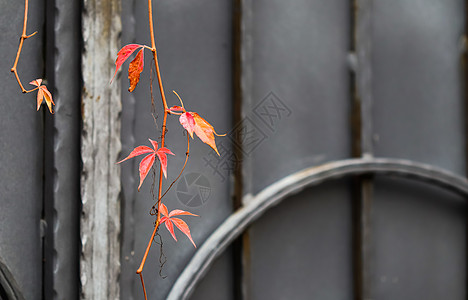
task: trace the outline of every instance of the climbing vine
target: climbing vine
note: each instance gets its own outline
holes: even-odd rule
[[[140,180],[137,189],[140,189],[150,170],[156,170],[159,163],[159,176],[155,177],[152,188],[152,195],[154,195],[154,204],[150,211],[150,215],[154,216],[154,228],[137,272],[140,278],[145,300],[147,296],[143,275],[143,269],[155,236],[163,223],[176,242],[175,227],[184,233],[196,248],[196,243],[192,238],[188,224],[179,217],[186,216],[198,216],[190,212],[178,209],[170,211],[162,201],[164,197],[181,176],[187,164],[190,152],[190,139],[196,135],[200,140],[208,145],[219,155],[215,141],[215,136],[220,136],[209,123],[196,112],[186,109],[180,96],[174,91],[179,103],[175,105],[169,106],[166,97],[159,67],[153,23],[152,0],[148,0],[148,19],[151,45],[129,44],[121,48],[117,55],[115,72],[111,82],[115,79],[119,69],[130,57],[134,56],[128,66],[129,92],[133,92],[137,86],[144,68],[144,51],[149,51],[152,56],[161,98],[163,115],[162,122],[162,134],[154,140],[149,138],[150,146],[142,145],[135,148],[128,156],[117,163],[119,164],[133,158],[143,155],[139,165],[139,172]],[[163,179],[167,180],[168,155],[177,155],[165,146],[167,130],[166,126],[168,116],[177,116],[181,125],[186,132],[187,140],[187,147],[185,153],[185,161],[177,177],[163,193]],[[52,115],[54,102],[51,94],[41,78],[33,80],[29,83],[35,87],[28,90],[24,88],[17,69],[24,41],[34,36],[37,32],[27,35],[28,0],[25,0],[24,22],[16,57],[11,71],[14,75],[22,92],[27,93],[37,91],[37,111],[44,102]],[[154,111],[156,109],[151,92],[151,103]],[[157,193],[153,190],[157,181]]]

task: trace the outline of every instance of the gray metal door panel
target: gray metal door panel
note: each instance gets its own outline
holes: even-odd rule
[[[232,269],[233,257],[232,247],[222,254],[213,265],[208,273],[197,286],[194,292],[190,297],[190,299],[214,299],[212,298],[227,300],[232,300],[236,299],[233,292],[234,290],[234,281]]]
[[[349,157],[351,153],[349,118],[350,111],[349,76],[347,61],[349,46],[350,3],[343,1],[252,1],[251,28],[246,34],[251,34],[252,42],[250,65],[246,61],[244,66],[252,74],[250,89],[246,90],[247,103],[243,113],[247,116],[252,115],[252,121],[266,136],[265,140],[247,156],[247,174],[245,193],[257,193],[268,185],[306,166],[318,165],[327,161]],[[245,282],[250,290],[247,294],[253,299],[286,299],[292,297],[296,299],[349,299],[352,294],[352,271],[351,214],[349,185],[343,182],[306,191],[286,201],[255,223],[249,230],[251,270],[247,270],[250,274],[250,282]]]
[[[375,1],[374,5],[372,42],[373,46],[373,64],[374,120],[375,156],[406,158],[433,164],[461,174],[465,174],[465,164],[464,100],[462,95],[461,40],[464,30],[464,0],[432,0],[430,1]]]
[[[0,231],[0,255],[15,278],[26,299],[40,299],[42,287],[42,259],[40,224],[43,196],[43,112],[36,112],[36,96],[34,92],[23,96],[13,74],[9,72],[15,58],[23,24],[24,3],[13,1],[7,2],[3,1],[1,5],[0,31],[2,35],[0,70],[0,79],[2,83],[2,108],[0,112],[0,176],[1,180],[0,197],[0,218],[1,222]],[[25,41],[18,66],[18,72],[25,88],[34,79],[43,77],[44,72],[42,39],[44,38],[44,32],[39,32],[35,37]],[[44,1],[32,1],[30,5],[28,25],[28,34],[43,28],[44,20],[43,9]]]
[[[252,166],[247,171],[250,177],[246,179],[245,193],[255,193],[273,182],[306,166],[315,165],[331,160],[348,157],[350,153],[349,118],[350,109],[349,76],[347,57],[350,41],[349,31],[350,17],[350,4],[346,1],[296,1],[251,1],[251,20],[246,20],[246,34],[251,40],[251,49],[245,48],[247,59],[244,63],[246,78],[244,115],[248,117],[252,114],[252,121],[266,137],[265,141],[248,154],[247,161]],[[274,109],[275,104],[281,108],[283,103],[283,110]],[[271,101],[268,93],[273,93],[274,97]]]
[[[231,127],[231,69],[231,1],[154,1],[156,41],[162,76],[169,105],[180,105],[172,90],[176,90],[182,98],[187,109],[198,113],[214,126],[217,132],[222,133],[229,131]],[[123,231],[121,295],[122,299],[142,298],[140,279],[135,274],[152,231],[154,218],[147,214],[154,202],[150,190],[152,175],[148,176],[139,193],[135,190],[138,185],[138,160],[122,164],[123,204]],[[210,195],[204,205],[192,205],[179,200],[176,192],[177,183],[164,199],[170,211],[177,208],[190,211],[201,216],[200,218],[186,217],[195,243],[200,246],[206,238],[232,211],[229,184],[229,172],[223,170],[215,152],[195,138],[190,144],[190,158],[184,174],[200,174],[209,181]],[[149,72],[152,61],[147,54],[145,70],[133,95],[127,92],[128,83],[126,72],[121,75],[123,84],[122,157],[141,144],[148,144],[148,138],[157,139],[160,134],[162,116],[159,92],[155,80],[154,93],[158,128],[151,115],[151,100],[149,90]],[[158,246],[153,248],[144,270],[148,294],[151,299],[163,299],[195,250],[188,239],[178,232],[178,243],[174,241],[163,227],[160,232],[163,239],[167,262],[162,271],[163,279],[159,277]],[[123,3],[123,30],[122,43],[149,43],[146,1]],[[168,179],[164,185],[166,187],[176,178],[184,162],[187,140],[177,118],[169,117],[167,145],[177,156],[168,156]],[[221,275],[212,277],[219,289],[228,290],[229,281],[218,280],[219,276],[229,274],[229,262],[220,269]],[[222,145],[230,150],[229,138],[217,138],[218,149]]]
[[[349,180],[340,180],[326,183],[318,187],[310,188],[288,199],[267,213],[253,225],[249,231],[251,247],[251,287],[250,299],[352,299],[353,284],[352,279],[352,222],[351,204],[349,200]]]
[[[439,188],[433,187],[426,183],[416,183],[401,179],[387,178],[378,177],[375,181],[375,198],[373,216],[374,224],[372,234],[373,246],[375,253],[372,260],[375,264],[372,277],[375,299],[466,299],[466,201],[462,198]]]
[[[374,134],[375,156],[406,158],[433,164],[463,175],[465,171],[465,160],[464,99],[462,94],[461,39],[464,29],[464,1],[374,1],[373,11],[372,60],[373,64],[374,122]],[[374,253],[372,260],[375,264],[372,275],[374,297],[381,299],[404,299],[408,298],[429,299],[462,299],[466,293],[466,206],[462,198],[424,184],[409,183],[405,181],[379,178],[375,182],[372,237]]]

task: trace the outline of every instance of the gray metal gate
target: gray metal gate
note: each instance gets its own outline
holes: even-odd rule
[[[149,298],[238,299],[468,299],[467,252],[466,110],[467,6],[463,0],[417,0],[413,1],[329,0],[215,0],[158,0],[154,1],[156,36],[165,90],[177,90],[187,107],[197,111],[227,137],[217,139],[221,158],[199,141],[194,141],[185,175],[167,196],[167,207],[186,209],[202,217],[188,220],[197,249],[182,236],[176,244],[165,230],[160,232],[167,261],[162,267],[157,247],[153,247],[144,271]],[[25,42],[19,68],[24,83],[44,76],[56,102],[56,115],[35,111],[35,96],[21,94],[10,71],[22,25],[23,2],[0,1],[2,103],[0,149],[0,298],[35,299],[142,299],[141,283],[135,273],[152,230],[153,218],[147,213],[153,204],[148,182],[136,193],[138,162],[121,165],[121,177],[115,163],[122,142],[122,155],[161,133],[149,113],[151,109],[148,76],[144,76],[134,93],[128,94],[126,76],[121,76],[122,84],[108,85],[118,44],[148,42],[146,0],[30,1],[28,33],[38,30],[39,34]],[[170,149],[185,149],[185,138],[176,120],[169,121]],[[180,151],[169,163],[168,181],[175,178],[185,156]],[[176,97],[169,97],[170,104],[177,104]]]
[[[156,4],[158,42],[166,86],[181,93],[185,102],[194,103],[217,127],[231,133],[229,141],[225,141],[227,156],[238,163],[233,165],[202,152],[193,157],[187,171],[205,175],[217,193],[194,212],[204,216],[192,223],[195,240],[207,243],[195,252],[185,240],[176,245],[163,233],[164,246],[169,256],[162,274],[169,276],[163,281],[155,271],[149,294],[163,299],[173,281],[179,276],[169,295],[175,299],[182,297],[232,299],[242,297],[254,299],[415,299],[466,298],[466,180],[462,178],[466,170],[464,68],[465,1],[247,1],[161,2]],[[149,194],[132,195],[135,183],[123,184],[125,213],[121,291],[124,297],[141,297],[138,279],[132,273],[142,256],[143,244],[151,228],[142,228],[140,216],[147,211]],[[145,4],[135,1],[123,6],[124,44],[145,39]],[[155,130],[151,119],[134,122],[134,117],[123,118],[123,143],[125,154]],[[124,114],[128,108],[137,115],[148,109],[148,91],[140,91],[133,97],[123,93]],[[122,179],[135,174],[136,166],[123,166]],[[233,106],[232,115],[217,119],[223,106]],[[175,191],[172,195],[174,206],[185,207]],[[305,168],[312,173],[304,180],[302,172],[284,179]],[[158,254],[154,255],[152,270],[158,270]],[[221,223],[232,211],[240,208],[237,212]],[[174,140],[173,148],[184,147]],[[446,191],[447,186],[460,192]],[[295,196],[300,187],[307,188]],[[319,187],[308,187],[323,182]]]

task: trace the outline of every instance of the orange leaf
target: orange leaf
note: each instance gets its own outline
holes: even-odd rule
[[[144,66],[144,59],[143,50],[145,49],[141,49],[137,54],[133,61],[129,64],[128,75],[128,76],[130,83],[129,92],[132,92],[135,88],[138,83],[140,78],[140,74],[143,70]]]
[[[52,105],[56,105],[53,101],[51,93],[50,93],[45,85],[41,85],[42,83],[42,79],[37,79],[30,82],[30,84],[38,87],[37,100],[37,110],[39,110],[42,103],[45,100],[51,114],[53,114]]]
[[[42,79],[37,79],[32,81],[28,84],[34,85],[38,87],[41,85],[42,81]]]
[[[119,50],[115,64],[116,66],[116,70],[114,75],[111,81],[112,82],[116,75],[118,70],[128,57],[137,49],[141,47],[143,47],[143,45],[135,44],[130,44],[123,47]]]
[[[52,109],[52,105],[56,105],[55,104],[53,101],[51,93],[48,90],[46,86],[42,85],[39,89],[43,91],[44,97],[45,100],[51,114],[55,114],[54,113]]]
[[[198,115],[198,113],[192,112],[189,113],[193,116],[195,122],[194,131],[197,136],[205,143],[207,144],[219,155],[215,142],[214,134],[216,134],[213,127],[208,122]]]
[[[37,111],[39,110],[43,100],[44,94],[42,89],[38,89],[37,98]]]

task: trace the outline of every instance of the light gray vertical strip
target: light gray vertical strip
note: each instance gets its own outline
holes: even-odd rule
[[[61,0],[55,0],[47,12],[49,20],[53,20],[48,33],[48,42],[54,42],[48,49],[47,58],[47,73],[53,85],[52,93],[56,104],[54,115],[48,115],[45,127],[46,150],[46,205],[45,217],[47,221],[51,244],[46,247],[46,284],[45,295],[47,299],[77,299],[79,292],[79,234],[80,168],[79,155],[80,139],[79,135],[80,121],[80,44],[80,3],[75,1]]]
[[[253,71],[252,67],[253,51],[253,33],[252,35],[253,27],[253,0],[242,0],[242,5],[241,36],[241,77],[242,109],[242,118],[245,118],[252,109],[253,97]],[[244,177],[243,182],[243,194],[250,194],[253,192],[252,167],[252,157],[245,157],[245,158],[242,164],[242,172]],[[249,197],[244,197],[244,199],[249,199]]]
[[[372,120],[372,104],[373,100],[372,91],[372,33],[372,0],[357,0],[356,40],[356,51],[358,68],[357,73],[357,91],[361,106],[361,152],[363,157],[368,157],[373,155],[373,143],[372,139],[373,135]]]
[[[120,245],[119,241],[120,229],[120,169],[115,163],[121,148],[120,137],[120,113],[121,109],[120,86],[118,81],[109,84],[115,68],[113,63],[117,54],[121,29],[121,17],[120,0],[85,0],[83,4],[83,34],[84,50],[82,58],[83,85],[82,106],[82,119],[83,123],[82,142],[82,156],[83,168],[81,180],[82,211],[81,220],[81,241],[82,245],[81,262],[81,269],[82,299],[119,299]]]

